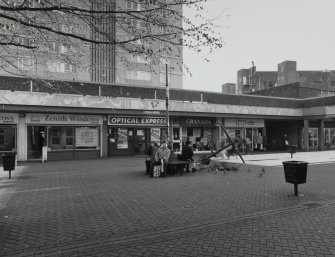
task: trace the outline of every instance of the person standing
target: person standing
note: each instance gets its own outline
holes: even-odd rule
[[[153,170],[153,168],[155,160],[155,155],[159,147],[158,146],[157,142],[151,142],[150,146],[149,147],[146,152],[146,153],[149,157],[146,161],[147,168],[146,173],[152,174]]]
[[[249,137],[246,137],[245,139],[246,153],[247,154],[249,154],[250,151],[252,146],[252,143]]]
[[[287,135],[288,134],[284,134],[283,139],[283,150],[286,151],[287,151],[289,147],[289,143]]]
[[[257,150],[259,151],[263,150],[262,149],[263,138],[260,132],[257,136],[256,140],[257,146]]]

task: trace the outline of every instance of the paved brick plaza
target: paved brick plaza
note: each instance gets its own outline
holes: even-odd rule
[[[144,158],[132,157],[111,159],[21,164],[13,174],[11,181],[1,169],[0,184],[0,256],[195,256],[335,256],[335,164],[310,165],[308,169],[307,183],[299,186],[302,197],[288,197],[293,191],[293,185],[285,183],[282,167],[265,167],[266,171],[265,175],[259,177],[260,165],[241,166],[239,171],[224,173],[202,171],[185,175],[162,178],[150,178],[144,174]]]

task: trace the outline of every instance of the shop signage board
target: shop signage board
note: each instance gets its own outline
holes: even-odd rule
[[[150,115],[161,115],[161,112],[159,111],[143,111],[143,114]]]
[[[264,120],[258,119],[224,119],[224,126],[227,128],[232,127],[251,128],[263,128],[264,126]]]
[[[166,118],[164,117],[143,117],[125,116],[108,116],[108,125],[113,126],[156,126],[154,127],[161,126],[166,126]]]
[[[195,118],[183,118],[181,121],[181,125],[197,127],[210,126],[214,126],[216,123],[216,118],[197,118],[193,117]]]
[[[33,113],[29,113],[27,114],[26,115],[26,123],[31,124],[50,124],[55,125],[59,124],[80,125],[98,125],[103,123],[103,121],[102,116],[94,115],[83,115],[61,114],[47,114]]]
[[[16,113],[0,113],[0,124],[17,124],[18,122],[18,114]]]

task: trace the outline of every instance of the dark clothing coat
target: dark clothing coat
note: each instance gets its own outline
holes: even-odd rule
[[[153,146],[151,145],[146,149],[145,153],[150,156],[152,156],[153,152]]]
[[[185,161],[189,160],[187,159],[193,160],[193,149],[191,148],[187,145],[183,147],[180,157],[180,160]]]

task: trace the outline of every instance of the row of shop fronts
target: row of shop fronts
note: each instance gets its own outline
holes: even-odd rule
[[[126,116],[116,115],[95,115],[40,113],[0,113],[0,152],[16,152],[19,161],[47,159],[48,160],[83,159],[127,155],[143,155],[151,142],[160,142],[165,139],[167,118],[161,116],[147,115]],[[206,117],[197,117],[175,116],[171,115],[169,123],[170,134],[174,151],[180,151],[186,140],[192,141],[194,151],[204,151],[221,147],[226,142],[226,135],[217,124],[218,121],[223,123],[229,135],[233,138],[238,137],[242,139],[249,137],[252,145],[251,150],[277,150],[282,149],[282,137],[286,133],[291,144],[296,144],[300,148],[307,146],[309,150],[318,150],[322,144],[322,149],[335,149],[335,121],[326,121],[308,122],[301,120],[279,120],[246,118]]]

